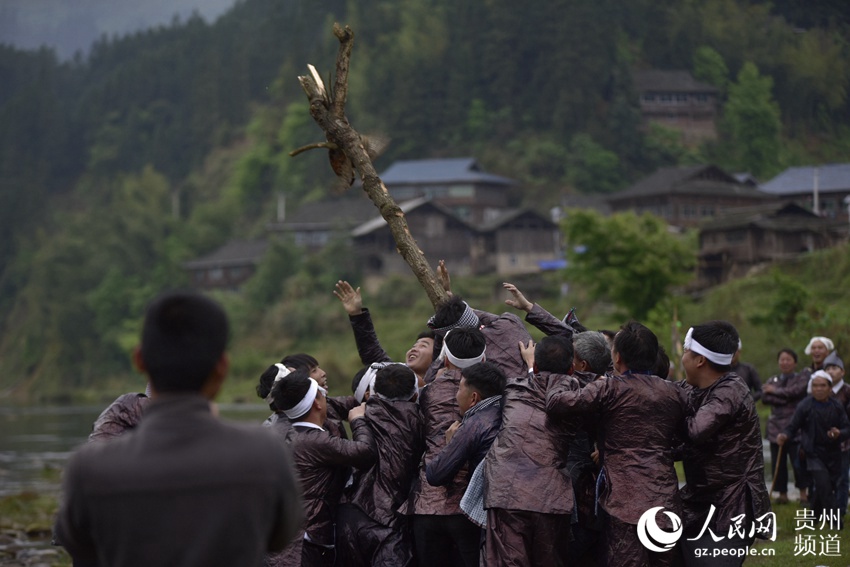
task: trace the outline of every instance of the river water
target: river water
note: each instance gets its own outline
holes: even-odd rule
[[[93,423],[105,406],[17,407],[0,405],[0,497],[27,491],[44,492],[58,492],[60,471],[75,447],[86,441]],[[269,414],[268,406],[260,404],[223,404],[219,408],[223,417],[234,420],[261,423]]]

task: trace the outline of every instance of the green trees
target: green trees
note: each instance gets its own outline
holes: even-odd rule
[[[646,214],[639,216],[632,213],[623,213],[605,217],[593,211],[572,210],[562,224],[568,247],[567,277],[587,287],[593,298],[610,300],[622,310],[625,316],[643,320],[650,312],[675,286],[685,284],[692,278],[696,257],[695,240],[691,238],[670,233],[666,224],[659,218]]]

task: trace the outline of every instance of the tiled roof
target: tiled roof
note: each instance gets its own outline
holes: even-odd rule
[[[634,197],[677,194],[720,195],[741,195],[771,199],[771,195],[763,193],[749,185],[741,183],[733,176],[713,165],[698,165],[696,166],[661,168],[649,176],[639,181],[630,187],[608,197],[609,202],[614,202]]]
[[[702,232],[712,232],[751,226],[755,226],[780,232],[792,232],[805,229],[814,230],[828,230],[836,227],[839,223],[819,217],[807,209],[794,203],[785,201],[741,208],[725,211],[714,218],[704,221],[700,228]]]
[[[787,195],[801,193],[811,193],[814,189],[814,182],[815,166],[791,167],[769,181],[761,185],[760,189],[766,192],[778,195]],[[824,193],[850,191],[850,163],[845,164],[831,164],[818,166],[818,191]]]
[[[209,254],[197,259],[183,263],[186,269],[202,269],[257,264],[265,253],[268,247],[268,240],[233,240]]]
[[[711,85],[696,80],[687,70],[667,70],[650,69],[633,71],[633,79],[636,90],[641,93],[650,92],[706,93],[718,93],[719,89]]]
[[[427,184],[466,183],[485,183],[503,185],[512,185],[517,184],[514,180],[482,171],[475,158],[466,158],[429,159],[419,160],[403,160],[394,162],[387,170],[380,174],[381,179],[390,189],[392,185]]]

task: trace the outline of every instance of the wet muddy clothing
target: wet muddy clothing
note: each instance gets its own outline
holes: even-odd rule
[[[73,557],[85,560],[97,559],[100,565],[144,566],[157,565],[209,566],[214,565],[261,565],[264,553],[282,549],[297,531],[303,517],[292,458],[281,439],[262,427],[230,423],[212,416],[208,400],[198,395],[172,395],[151,401],[138,428],[107,443],[88,443],[69,460],[64,477],[65,499],[57,519],[56,534]]]
[[[744,524],[748,530],[754,520],[771,511],[770,502],[765,484],[763,446],[755,404],[745,383],[735,373],[726,373],[707,389],[696,388],[684,382],[677,382],[686,408],[686,437],[682,457],[687,484],[681,490],[684,532],[689,537],[695,537],[705,524],[712,504],[716,509],[708,526],[716,535],[727,534],[735,516],[746,515]]]
[[[90,441],[96,441],[114,438],[136,427],[141,419],[144,411],[151,399],[143,393],[129,393],[120,396],[102,412],[93,425],[92,433],[88,436]]]
[[[352,486],[347,489],[343,501],[347,509],[340,511],[338,525],[338,555],[345,565],[408,565],[412,560],[412,542],[407,518],[396,511],[406,501],[412,483],[417,474],[424,447],[421,415],[417,403],[407,401],[388,401],[372,395],[367,402],[366,421],[372,430],[378,453],[378,460],[372,467],[355,472]]]
[[[361,361],[364,366],[368,366],[375,362],[391,362],[392,360],[380,344],[368,309],[363,307],[361,313],[357,315],[349,315],[349,319],[354,335],[356,345]]]
[[[531,311],[525,316],[525,321],[534,326],[548,336],[557,335],[562,335],[570,339],[574,333],[573,328],[562,320],[556,317],[544,309],[538,304],[534,303]]]
[[[574,494],[567,466],[567,456],[577,420],[559,420],[549,418],[546,413],[546,395],[550,383],[565,382],[579,388],[573,377],[543,372],[539,374],[509,379],[503,396],[502,427],[484,461],[485,488],[484,505],[488,511],[486,533],[486,564],[491,565],[554,565],[565,563],[571,515],[574,507]]]
[[[293,422],[286,439],[291,448],[303,496],[305,521],[304,528],[286,550],[269,561],[269,565],[280,566],[298,565],[297,557],[305,558],[302,540],[313,545],[307,547],[310,552],[315,545],[330,550],[336,543],[335,525],[338,505],[346,482],[351,472],[351,467],[362,469],[368,468],[376,461],[377,455],[373,433],[363,417],[351,422],[353,440],[347,440],[332,436],[328,431],[300,422]]]
[[[683,407],[673,384],[656,376],[641,374],[627,374],[607,377],[591,382],[579,390],[564,382],[553,385],[547,393],[547,413],[554,418],[568,417],[577,414],[588,413],[598,416],[598,446],[602,467],[599,505],[611,515],[626,523],[635,524],[647,509],[661,505],[677,514],[681,507],[678,495],[678,482],[673,463],[672,449],[683,419]]]

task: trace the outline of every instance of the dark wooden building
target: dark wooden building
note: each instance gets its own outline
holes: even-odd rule
[[[761,185],[761,190],[784,200],[791,200],[826,218],[848,221],[848,198],[850,198],[850,163],[813,166],[792,167],[784,171],[769,181]]]
[[[758,206],[748,207],[726,212],[722,217],[704,222],[699,229],[699,249],[698,280],[700,285],[706,286],[719,284],[731,278],[743,276],[755,266],[793,257],[813,251],[831,247],[839,243],[847,232],[844,223],[825,219],[792,202],[776,202]]]
[[[236,290],[255,273],[257,266],[268,248],[268,240],[235,240],[229,242],[220,248],[207,255],[191,261],[184,263],[184,268],[190,273],[192,284],[195,288],[207,290],[214,289]]]
[[[612,212],[633,211],[638,214],[648,212],[663,218],[671,225],[679,227],[694,227],[707,218],[719,217],[739,208],[777,201],[775,196],[758,190],[747,183],[742,183],[732,175],[713,165],[698,165],[698,166],[662,168],[627,189],[612,195],[607,199]]]
[[[634,71],[633,76],[634,85],[639,95],[641,113],[645,123],[654,122],[681,131],[685,143],[696,144],[703,140],[716,138],[716,129],[715,122],[718,114],[719,98],[719,90],[714,86],[695,80],[687,70],[663,70],[651,69]]]

